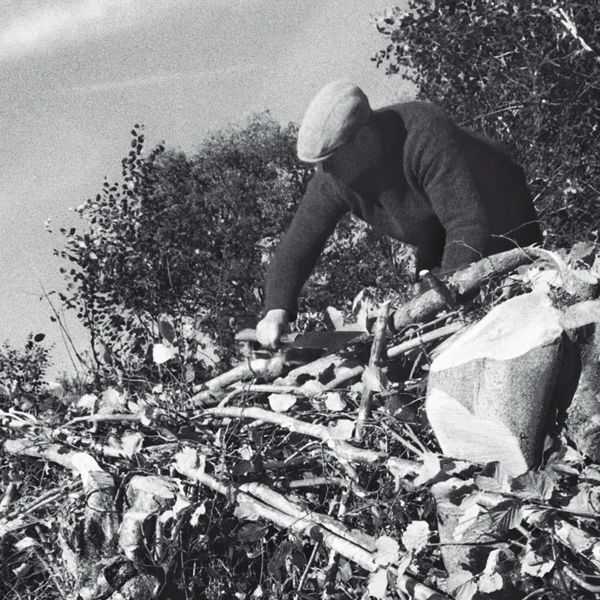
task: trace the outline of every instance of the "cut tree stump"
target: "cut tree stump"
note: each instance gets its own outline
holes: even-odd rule
[[[430,367],[426,404],[427,416],[445,455],[477,462],[499,461],[507,476],[516,476],[539,463],[553,405],[556,379],[561,364],[563,331],[560,321],[561,312],[553,307],[549,298],[542,294],[531,293],[513,298],[496,307],[480,321],[467,328],[441,345]]]
[[[579,348],[579,360],[580,374],[578,384],[567,412],[566,424],[567,434],[575,443],[579,451],[591,458],[596,462],[600,462],[600,300],[577,303],[565,311],[563,322],[566,328],[573,327],[570,333],[576,341]]]

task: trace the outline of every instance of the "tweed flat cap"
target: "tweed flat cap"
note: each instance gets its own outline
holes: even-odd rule
[[[363,124],[367,122],[371,114],[371,109],[367,98],[363,91],[351,82],[342,80],[332,82],[323,87],[316,95],[307,108],[298,133],[297,146],[298,158],[304,162],[319,162],[332,155],[338,148],[351,139],[354,134]]]

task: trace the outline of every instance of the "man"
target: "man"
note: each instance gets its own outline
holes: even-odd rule
[[[417,271],[441,267],[441,275],[447,274],[482,257],[515,247],[541,241],[540,229],[523,171],[497,143],[460,128],[440,109],[423,102],[401,103],[373,111],[364,92],[350,82],[336,81],[325,86],[310,103],[299,130],[297,147],[299,159],[317,166],[293,220],[271,263],[266,282],[265,315],[256,328],[258,340],[265,346],[276,347],[289,322],[296,317],[298,295],[340,218],[348,211],[372,225],[375,230],[416,247]]]

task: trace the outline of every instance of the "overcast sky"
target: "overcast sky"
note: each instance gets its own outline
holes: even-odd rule
[[[128,152],[129,132],[134,123],[144,123],[149,144],[165,140],[167,146],[191,151],[208,129],[243,120],[251,114],[268,108],[279,121],[299,121],[312,95],[330,79],[350,78],[362,86],[375,106],[407,98],[410,93],[399,77],[387,78],[369,59],[385,42],[370,20],[387,6],[377,0],[2,0],[0,7],[0,148],[3,162],[0,180],[0,339],[22,346],[28,332],[44,332],[56,344],[54,372],[68,367],[57,326],[49,321],[50,308],[39,300],[42,285],[48,290],[61,288],[62,282],[52,251],[61,239],[44,231],[47,218],[55,231],[75,221],[68,209],[100,191],[104,176],[118,177],[121,157]],[[78,344],[84,346],[84,335],[72,320],[69,325]]]

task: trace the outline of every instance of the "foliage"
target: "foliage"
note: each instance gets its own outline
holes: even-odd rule
[[[5,342],[0,347],[0,407],[5,408],[9,406],[18,406],[22,408],[30,408],[37,399],[39,399],[46,387],[45,375],[50,364],[49,355],[49,349],[40,344],[44,338],[44,334],[29,334],[24,349],[18,349]]]
[[[378,18],[377,27],[390,43],[373,58],[378,65],[385,65],[389,74],[401,72],[418,86],[420,98],[440,104],[461,123],[514,146],[516,155],[528,174],[538,209],[549,231],[551,241],[564,245],[583,239],[600,225],[600,162],[598,149],[600,109],[600,3],[584,1],[532,0],[502,1],[480,0],[411,0],[408,11],[397,8]]]
[[[85,225],[80,229],[61,230],[65,237],[65,247],[55,253],[71,262],[71,268],[61,268],[68,282],[67,293],[60,296],[67,307],[75,310],[92,336],[95,368],[128,384],[145,380],[189,384],[231,356],[233,333],[252,322],[261,309],[265,267],[300,198],[310,173],[295,157],[295,126],[280,126],[267,115],[258,115],[242,127],[232,127],[206,137],[195,156],[158,147],[144,156],[144,137],[139,127],[133,129],[130,154],[122,160],[122,182],[113,184],[105,182],[101,193],[76,208]],[[334,235],[307,289],[304,307],[318,312],[330,304],[344,304],[364,285],[398,285],[407,278],[393,244],[377,239],[361,225],[348,218]],[[153,360],[157,345],[162,357],[175,358],[162,367],[166,360]]]

